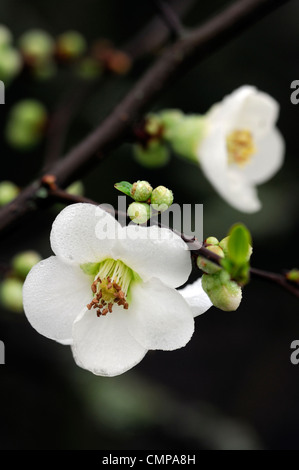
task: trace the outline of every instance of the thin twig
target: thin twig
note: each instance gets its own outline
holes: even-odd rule
[[[101,125],[88,136],[51,169],[50,173],[56,177],[58,185],[64,187],[86,171],[91,166],[97,162],[97,155],[99,151],[103,154],[115,147],[127,137],[132,126],[163,90],[179,76],[186,72],[194,64],[201,60],[209,53],[225,43],[243,29],[289,0],[238,0],[238,1],[194,31],[184,38],[179,40],[165,52],[137,83],[129,93],[104,121]],[[41,185],[41,178],[23,191],[14,201],[3,208],[0,212],[0,231],[8,227],[32,208],[32,202],[36,197],[36,191]]]
[[[179,18],[175,12],[171,5],[163,0],[152,0],[161,17],[169,29],[171,33],[174,38],[180,38],[184,36],[185,30]]]

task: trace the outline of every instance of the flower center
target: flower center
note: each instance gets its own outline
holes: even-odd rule
[[[121,261],[112,259],[106,259],[106,260],[98,264],[98,271],[92,284],[91,289],[94,295],[93,300],[86,306],[90,311],[92,307],[97,310],[97,316],[105,316],[108,312],[112,313],[113,306],[116,304],[123,307],[125,310],[129,308],[129,305],[127,300],[131,283],[135,280],[140,279],[138,275],[130,268]]]
[[[256,152],[256,148],[254,142],[251,132],[245,129],[236,130],[227,135],[226,140],[228,159],[229,164],[234,163],[241,167],[248,163],[251,159],[252,155]]]

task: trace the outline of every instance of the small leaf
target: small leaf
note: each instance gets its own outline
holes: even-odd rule
[[[127,196],[132,197],[131,194],[131,190],[133,185],[131,183],[124,181],[117,183],[114,186],[116,189],[122,192],[127,195]]]
[[[244,265],[248,260],[250,248],[251,241],[251,237],[250,233],[246,227],[242,224],[235,224],[231,229],[229,234],[228,245],[228,256],[231,261],[238,266]]]

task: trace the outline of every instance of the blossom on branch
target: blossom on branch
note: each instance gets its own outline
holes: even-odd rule
[[[230,95],[224,98],[222,102],[213,106],[206,116],[206,136],[201,140],[198,150],[198,157],[202,170],[214,187],[225,200],[236,209],[245,212],[255,212],[261,208],[261,203],[257,194],[256,186],[270,179],[280,168],[283,162],[284,148],[284,140],[275,125],[279,111],[279,105],[273,98],[251,86],[242,86]]]
[[[191,271],[190,253],[181,238],[168,229],[155,226],[149,227],[131,226],[123,227],[110,215],[98,206],[78,203],[65,208],[54,221],[51,233],[51,245],[55,255],[37,264],[30,272],[24,284],[24,309],[28,319],[34,328],[43,335],[58,342],[71,345],[74,358],[78,365],[98,375],[107,376],[119,375],[139,363],[149,349],[173,350],[185,346],[192,336],[194,329],[194,316],[204,312],[212,305],[202,290],[200,295],[183,297],[175,288],[185,283]]]

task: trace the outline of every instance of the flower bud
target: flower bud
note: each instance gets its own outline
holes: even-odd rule
[[[219,242],[217,238],[215,237],[209,237],[205,240],[205,244],[206,246],[211,245],[219,245]]]
[[[57,40],[56,49],[58,57],[63,59],[70,60],[76,59],[84,54],[87,48],[86,41],[82,34],[76,31],[67,31],[59,36]]]
[[[23,100],[13,106],[10,112],[5,131],[6,138],[9,144],[13,147],[21,150],[25,150],[31,148],[39,142],[42,138],[47,117],[47,112],[43,104],[38,101],[27,99],[28,100]]]
[[[21,36],[19,40],[19,45],[20,49],[24,56],[25,60],[29,65],[34,66],[43,63],[47,62],[52,56],[54,52],[54,42],[51,36],[46,32],[42,30],[35,29],[28,31]]]
[[[12,266],[15,273],[15,274],[24,279],[25,279],[27,275],[34,265],[41,261],[41,256],[35,251],[25,251],[17,254],[12,260]]]
[[[13,183],[10,181],[2,181],[0,184],[0,207],[5,205],[7,204],[16,198],[19,192],[19,188]]]
[[[77,181],[76,181],[66,188],[66,190],[69,194],[73,195],[82,196],[84,195],[84,187],[83,183],[79,180]]]
[[[4,25],[1,24],[0,27],[0,49],[4,47],[9,46],[12,42],[12,34],[10,30]]]
[[[184,114],[179,110],[175,109],[173,109],[168,110],[164,110],[159,113],[158,116],[160,122],[163,126],[164,127],[164,131],[163,135],[166,139],[167,138],[172,135],[172,129],[184,118]]]
[[[1,48],[0,55],[0,78],[5,84],[9,84],[15,77],[20,71],[22,66],[22,62],[21,57],[17,50],[10,47]]]
[[[138,181],[133,184],[131,191],[131,196],[133,197],[135,201],[142,202],[147,201],[151,196],[152,192],[152,188],[150,184],[146,181]]]
[[[219,242],[219,245],[222,249],[226,258],[228,255],[228,244],[229,236],[228,236],[224,238]],[[249,260],[253,251],[253,249],[251,245],[249,245],[248,250],[247,261]]]
[[[190,116],[185,116],[171,127],[170,126],[164,136],[168,141],[176,153],[193,161],[198,162],[198,148],[205,134],[206,126],[206,120],[203,116],[192,115]]]
[[[208,274],[213,274],[221,270],[222,268],[214,263],[201,256],[198,256],[196,261],[197,263],[198,268]],[[218,246],[214,245],[210,245],[206,248],[210,251],[216,254],[222,258],[224,258],[224,254],[222,249]],[[212,238],[214,237],[209,237]]]
[[[239,307],[242,297],[242,291],[240,286],[235,282],[231,280],[229,275],[224,269],[214,274],[204,274],[202,277],[202,287],[209,297],[214,306],[224,311],[235,311]]]
[[[22,296],[23,282],[18,279],[12,278],[7,278],[1,283],[0,288],[0,301],[3,307],[9,310],[19,313],[23,312],[23,305]]]
[[[172,191],[167,188],[163,186],[159,186],[153,190],[151,197],[151,204],[154,209],[160,212],[163,212],[169,208],[173,202],[173,195]]]
[[[138,163],[146,168],[159,168],[165,166],[168,162],[170,158],[170,153],[168,148],[160,140],[156,139],[151,139],[145,147],[139,144],[134,145],[134,157]]]
[[[152,212],[151,208],[148,204],[140,202],[134,202],[129,205],[129,206],[127,211],[128,215],[133,222],[137,224],[143,224],[147,222],[150,218],[152,214]]]

